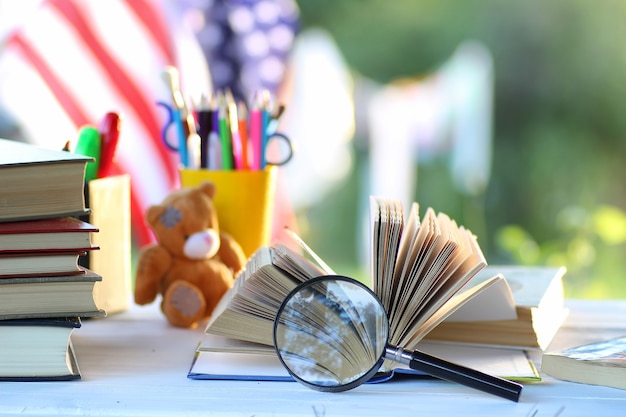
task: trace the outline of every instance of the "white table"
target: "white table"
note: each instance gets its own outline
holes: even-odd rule
[[[74,342],[83,377],[80,381],[64,382],[0,383],[0,415],[161,416],[239,416],[252,417],[289,415],[318,417],[345,416],[427,416],[431,415],[496,416],[626,416],[626,391],[617,389],[562,382],[546,376],[541,383],[526,385],[518,404],[455,384],[428,378],[403,380],[374,385],[368,384],[344,393],[322,393],[311,390],[295,382],[247,382],[190,380],[186,377],[196,345],[203,329],[186,330],[169,327],[155,305],[142,308],[134,306],[128,312],[103,319],[87,321],[74,334]],[[626,334],[626,301],[605,302],[572,300],[568,302],[572,312],[551,347],[561,348],[609,337]]]

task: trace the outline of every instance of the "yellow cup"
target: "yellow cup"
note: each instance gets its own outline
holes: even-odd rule
[[[214,202],[217,211],[220,230],[230,234],[241,246],[246,256],[250,257],[257,249],[270,243],[272,230],[276,182],[276,167],[270,167],[261,171],[229,171],[197,169],[180,169],[181,187],[189,187],[196,186],[207,180],[212,181],[216,187]]]

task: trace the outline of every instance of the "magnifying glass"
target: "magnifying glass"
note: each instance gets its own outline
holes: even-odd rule
[[[367,381],[377,373],[385,360],[389,360],[407,365],[411,368],[445,380],[455,382],[517,402],[523,388],[520,384],[490,375],[417,351],[410,351],[388,344],[389,322],[383,305],[374,293],[367,287],[354,279],[342,276],[331,275],[314,278],[301,284],[288,294],[277,312],[273,330],[274,345],[279,358],[289,373],[299,382],[315,390],[329,392],[339,392],[354,388]]]

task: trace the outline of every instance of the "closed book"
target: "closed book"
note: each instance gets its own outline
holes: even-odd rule
[[[56,218],[0,223],[0,254],[24,252],[41,250],[56,251],[79,250],[88,250],[93,248],[91,237],[91,232],[98,232],[98,228],[84,221],[71,217],[60,217]]]
[[[473,320],[467,313],[468,308],[488,311],[492,304],[487,300],[476,299],[435,328],[427,335],[427,339],[454,342],[507,346],[520,348],[545,350],[553,339],[566,317],[568,312],[564,304],[563,278],[567,269],[562,267],[505,265],[492,265],[480,272],[470,281],[469,286],[476,285],[496,274],[502,275],[510,286],[514,301],[516,318],[501,320]]]
[[[4,139],[0,139],[0,199],[2,203],[0,207],[0,222],[78,215],[86,212],[83,189],[84,183],[86,164],[92,160],[91,158],[60,150],[47,149],[29,144]]]
[[[80,370],[77,363],[72,344],[71,337],[74,329],[81,327],[81,320],[77,317],[54,318],[23,320],[8,320],[0,321],[0,381],[33,381],[56,380],[72,380],[81,378]]]
[[[619,337],[553,352],[544,353],[542,357],[541,368],[543,372],[556,378],[573,382],[612,387],[626,390],[626,337]]]
[[[0,280],[5,278],[39,276],[78,275],[84,273],[79,264],[79,257],[85,254],[86,250],[67,250],[63,251],[51,250],[37,250],[39,251],[20,252],[0,253]]]
[[[94,298],[93,290],[96,283],[102,280],[101,276],[85,268],[80,268],[83,273],[79,274],[52,276],[39,276],[4,278],[0,278],[0,320],[68,316],[77,316],[84,317],[103,316],[107,313],[98,306]]]
[[[100,249],[95,251],[88,251],[86,255],[79,258],[79,264],[86,267],[103,276],[105,278],[95,286],[95,298],[108,314],[118,313],[125,310],[130,306],[132,289],[131,278],[131,225],[130,202],[130,177],[126,175],[117,175],[87,181],[85,190],[87,204],[90,209],[90,214],[82,219],[98,228],[98,233],[92,234],[92,242]]]

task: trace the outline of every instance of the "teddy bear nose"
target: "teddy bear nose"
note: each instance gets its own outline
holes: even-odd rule
[[[215,230],[210,229],[208,230],[202,231],[192,234],[187,240],[184,247],[184,252],[187,257],[194,259],[212,258],[218,251],[220,244],[219,236]]]

